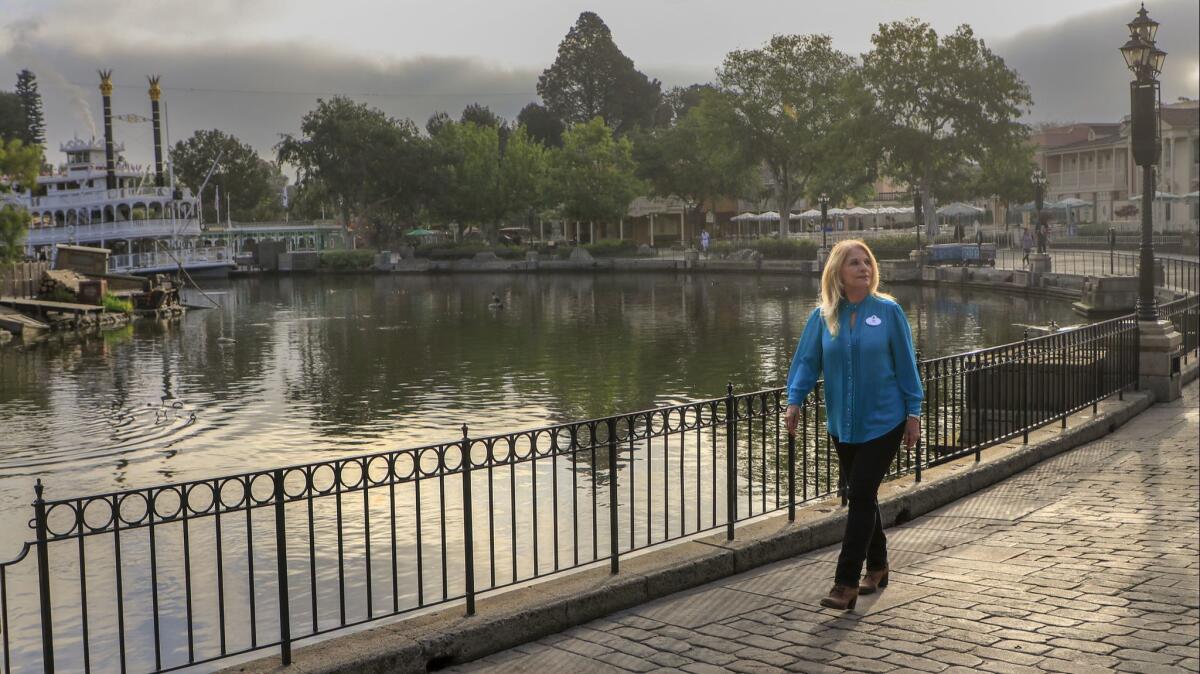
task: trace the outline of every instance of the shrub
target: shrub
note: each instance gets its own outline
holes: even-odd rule
[[[874,237],[866,240],[877,260],[905,260],[909,259],[910,252],[916,248],[916,235],[893,235]],[[926,237],[922,237],[922,244],[926,246],[929,242]]]
[[[133,305],[131,300],[123,299],[111,293],[106,293],[102,300],[102,304],[104,311],[114,313],[123,313],[127,314],[133,312]]]
[[[320,252],[320,267],[335,271],[367,270],[373,268],[376,251],[371,250],[331,250]]]
[[[634,257],[638,255],[638,244],[630,240],[626,240],[604,239],[591,244],[584,245],[583,248],[595,257]]]
[[[450,242],[441,243],[430,246],[423,246],[416,249],[415,256],[434,260],[452,260],[473,259],[477,253],[486,252],[492,252],[500,259],[519,259],[524,257],[526,248],[519,246],[500,245],[490,246],[480,241],[467,241],[458,243]]]
[[[724,241],[718,241],[710,246],[710,254],[722,258],[727,257],[739,250],[753,250],[762,255],[763,259],[774,260],[815,260],[818,247],[816,242],[805,239],[786,239],[763,238],[752,241],[735,243]]]

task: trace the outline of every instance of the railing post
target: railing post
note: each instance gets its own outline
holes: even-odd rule
[[[465,558],[465,582],[466,612],[467,616],[473,616],[475,612],[474,556],[472,514],[471,475],[470,442],[468,436],[468,427],[465,423],[462,427],[463,436],[461,462],[463,493],[464,548]]]
[[[274,501],[278,589],[281,659],[284,666],[291,665],[290,605],[287,560],[287,539],[285,521],[285,502],[284,477],[282,469],[275,469],[274,474]]]
[[[796,513],[795,486],[795,435],[788,431],[787,438],[787,468],[788,490],[788,518],[789,522],[794,522]]]
[[[1028,379],[1031,369],[1029,359],[1029,329],[1025,328],[1023,332],[1022,352],[1023,356],[1020,371],[1020,376],[1019,381],[1022,388],[1022,397],[1023,401],[1022,410],[1022,418],[1023,444],[1028,444],[1029,438],[1029,422],[1031,415],[1030,408],[1031,395],[1032,391],[1028,385]]]
[[[733,395],[733,386],[731,382],[727,384],[727,394],[725,403],[726,411],[726,430],[727,478],[726,483],[727,499],[727,540],[734,541],[734,525],[736,518],[737,499],[736,488],[736,405]]]
[[[619,571],[619,546],[618,509],[619,503],[617,479],[618,475],[617,466],[617,439],[616,435],[617,425],[615,417],[610,417],[608,421],[609,440],[608,445],[608,459],[610,475],[609,494],[610,558],[610,572],[616,575]]]
[[[45,674],[54,674],[54,658],[49,566],[48,559],[48,536],[45,503],[43,499],[44,488],[40,479],[35,482],[35,521],[36,543],[38,566],[39,598],[41,618],[43,667]]]
[[[925,440],[929,429],[929,413],[928,415],[929,387],[925,381],[925,377],[920,377],[922,385],[922,389],[925,395],[923,403],[925,407],[923,411],[921,422],[924,422],[925,427],[918,440],[914,445],[915,477],[915,482],[920,483],[922,479],[921,454],[920,450],[921,442]],[[919,348],[916,352],[916,358],[919,374],[923,368],[927,372],[927,368],[922,367],[923,363]]]

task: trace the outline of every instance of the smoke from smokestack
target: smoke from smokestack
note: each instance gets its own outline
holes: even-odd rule
[[[35,19],[10,22],[5,27],[10,35],[9,53],[12,58],[35,73],[39,79],[66,92],[70,100],[75,117],[87,127],[93,139],[98,135],[92,111],[85,91],[82,87],[70,82],[60,73],[42,59],[38,57],[30,46],[30,38],[37,30],[40,24]]]

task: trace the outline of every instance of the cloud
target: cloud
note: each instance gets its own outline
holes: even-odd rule
[[[1090,13],[1042,28],[1022,32],[1009,39],[995,41],[990,45],[1030,86],[1034,102],[1030,117],[1032,121],[1075,121],[1116,122],[1129,111],[1128,83],[1131,77],[1117,49],[1128,39],[1127,25],[1137,10],[1130,5]],[[1200,56],[1198,52],[1197,27],[1200,23],[1200,4],[1193,0],[1167,0],[1154,3],[1150,16],[1161,23],[1157,38],[1158,46],[1169,53],[1161,80],[1164,103],[1183,97],[1200,98],[1196,77]]]
[[[0,56],[0,72],[12,72],[27,66],[38,75],[47,122],[48,139],[52,147],[75,134],[89,134],[88,125],[72,113],[71,100],[80,90],[99,116],[98,68],[114,69],[114,113],[149,114],[146,74],[161,74],[171,139],[177,141],[200,129],[219,128],[243,139],[268,158],[282,133],[298,133],[302,116],[316,105],[317,99],[345,95],[380,109],[394,117],[412,119],[419,127],[435,111],[444,110],[455,116],[467,105],[477,101],[510,120],[528,103],[536,99],[537,70],[498,68],[473,59],[454,57],[423,57],[404,60],[388,60],[349,56],[299,42],[235,47],[214,45],[180,48],[150,53],[130,47],[111,48],[101,58],[27,35],[17,47]],[[126,146],[131,161],[146,163],[152,154],[149,126],[128,126],[118,121],[115,134]]]

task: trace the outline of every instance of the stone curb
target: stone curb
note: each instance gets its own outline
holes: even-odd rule
[[[723,532],[621,558],[621,573],[611,576],[606,563],[517,589],[478,597],[478,615],[466,618],[460,603],[429,613],[408,617],[298,649],[291,666],[283,667],[277,654],[223,670],[244,673],[424,672],[479,658],[665,596],[839,542],[846,518],[832,498],[798,508],[796,522],[788,523],[785,511],[738,527],[735,541],[726,541]],[[1034,433],[1046,439],[1026,445],[1011,442],[987,449],[978,463],[969,457],[926,470],[920,484],[910,476],[886,483],[880,493],[880,510],[887,526],[902,523],[1008,478],[1044,460],[1107,435],[1153,404],[1150,392],[1126,392],[1124,401],[1108,400],[1100,414],[1066,429],[1044,427]],[[1184,384],[1196,378],[1200,363],[1191,362],[1183,374]]]

